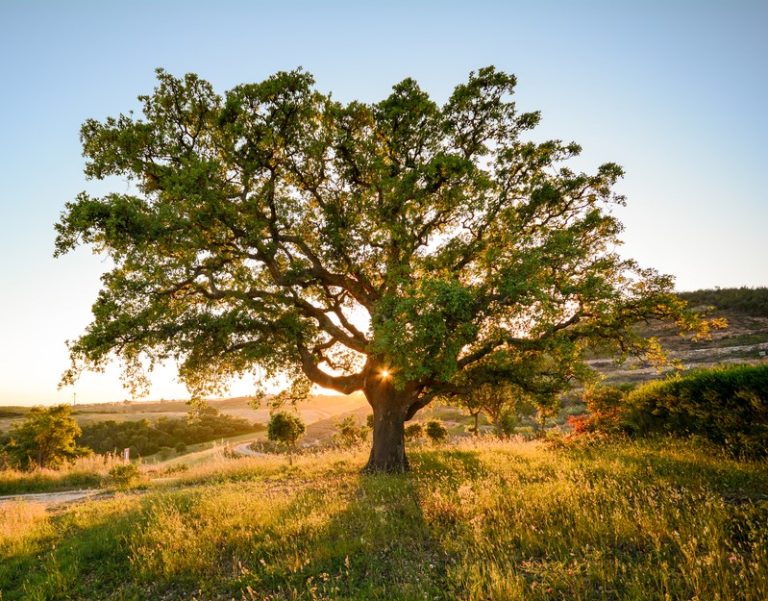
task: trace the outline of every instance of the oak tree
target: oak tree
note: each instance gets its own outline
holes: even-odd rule
[[[345,393],[363,391],[374,411],[374,428],[369,470],[407,470],[403,425],[437,396],[449,396],[473,381],[499,380],[545,389],[580,374],[585,346],[597,340],[623,353],[643,353],[650,345],[631,328],[638,320],[651,317],[689,320],[681,302],[671,293],[673,280],[620,257],[615,249],[622,226],[610,209],[624,200],[612,190],[623,169],[609,162],[586,174],[565,165],[581,151],[577,144],[529,139],[539,113],[518,111],[512,99],[516,78],[488,66],[472,74],[439,104],[411,79],[402,80],[382,102],[340,102],[315,88],[312,76],[301,70],[277,73],[260,83],[239,85],[221,95],[194,73],[178,78],[159,70],[156,90],[141,98],[142,113],[85,121],[81,133],[87,177],[126,178],[132,187],[96,198],[84,192],[67,205],[57,226],[57,255],[85,243],[112,260],[86,332],[70,345],[73,364],[63,381],[72,381],[83,368],[99,369],[114,355],[121,357],[130,381],[141,381],[143,370],[157,361],[177,360],[182,378],[196,395],[257,366],[269,375],[284,374],[305,391],[310,383]]]

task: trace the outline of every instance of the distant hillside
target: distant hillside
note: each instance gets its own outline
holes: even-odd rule
[[[695,340],[679,335],[675,327],[668,324],[653,322],[638,326],[640,333],[645,336],[658,338],[663,346],[670,351],[670,355],[687,369],[706,367],[722,364],[768,362],[768,288],[742,288],[700,290],[678,293],[691,306],[708,318],[721,317],[726,319],[728,325],[726,329],[714,331],[709,339]],[[614,365],[612,357],[601,356],[589,361],[590,365],[605,375],[610,383],[641,382],[657,378],[661,375],[654,367],[636,360],[630,360],[620,366]]]
[[[768,287],[760,287],[754,288],[743,287],[739,288],[726,288],[706,289],[679,293],[679,296],[695,307],[707,306],[719,311],[730,311],[745,315],[768,318]]]

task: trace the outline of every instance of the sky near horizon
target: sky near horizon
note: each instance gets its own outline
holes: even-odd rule
[[[541,110],[543,119],[533,138],[575,140],[585,149],[575,167],[589,169],[609,160],[623,165],[627,174],[618,189],[629,201],[617,214],[625,225],[623,254],[676,277],[678,289],[768,285],[768,143],[768,2],[655,1],[401,2],[329,2],[68,1],[0,0],[0,292],[0,405],[66,402],[77,392],[78,403],[127,399],[116,369],[82,378],[74,388],[57,389],[58,379],[68,364],[65,340],[77,337],[88,323],[106,261],[83,249],[53,260],[54,225],[66,202],[83,189],[95,194],[125,189],[125,183],[86,181],[78,128],[89,117],[102,118],[138,108],[137,95],[152,92],[156,66],[178,75],[191,71],[212,82],[220,93],[240,83],[260,81],[276,71],[302,66],[315,76],[319,90],[332,91],[336,99],[374,102],[387,96],[392,85],[410,75],[440,103],[474,69],[491,64],[518,77],[516,100],[520,111]],[[151,398],[186,398],[169,368],[155,376]],[[235,383],[232,394],[250,394],[250,381]]]

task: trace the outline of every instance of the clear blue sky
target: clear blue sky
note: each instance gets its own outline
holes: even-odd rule
[[[689,0],[472,2],[340,2],[50,1],[0,0],[0,286],[0,404],[25,404],[71,400],[73,389],[56,390],[57,379],[68,362],[64,341],[77,336],[86,325],[105,264],[85,251],[53,260],[53,225],[66,202],[82,189],[97,193],[107,186],[84,180],[78,131],[86,117],[102,118],[137,107],[136,95],[152,91],[156,66],[178,74],[194,70],[222,91],[241,82],[261,80],[277,70],[303,66],[315,75],[319,86],[341,100],[378,101],[398,80],[411,75],[439,101],[473,69],[490,64],[518,75],[518,104],[523,110],[541,109],[544,120],[536,136],[578,141],[585,149],[579,166],[589,168],[607,160],[621,163],[628,173],[620,188],[630,205],[619,214],[626,226],[624,254],[676,277],[679,289],[768,284],[768,110],[768,2]],[[126,398],[113,370],[103,375],[86,377],[75,387],[80,401],[105,401]],[[152,397],[177,397],[184,394],[168,370],[157,377]],[[242,383],[234,392],[249,392],[249,385]]]

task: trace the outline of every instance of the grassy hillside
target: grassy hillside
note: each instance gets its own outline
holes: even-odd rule
[[[159,401],[134,401],[114,403],[80,404],[73,409],[73,416],[81,426],[107,420],[122,421],[136,421],[144,419],[155,421],[162,417],[173,419],[186,418],[190,408],[187,402],[182,400],[163,400]],[[351,395],[316,395],[297,405],[297,409],[306,423],[310,424],[369,406],[361,393]],[[269,419],[269,407],[265,405],[257,408],[251,407],[249,396],[224,399],[212,399],[208,403],[224,414],[239,417],[255,422],[266,424]],[[12,423],[23,419],[29,409],[28,407],[7,406],[0,408],[0,432],[7,431]]]
[[[728,288],[705,289],[678,293],[681,297],[694,307],[705,306],[711,307],[718,311],[729,311],[759,317],[768,317],[768,287],[750,288],[746,287]]]
[[[548,447],[540,443],[487,441],[437,449],[425,446],[411,454],[415,472],[404,476],[361,476],[364,451],[300,457],[292,468],[279,458],[225,460],[185,473],[177,481],[49,512],[29,502],[0,505],[0,588],[4,599],[387,599],[678,599],[765,600],[768,596],[768,470],[765,463],[736,462],[692,443],[660,441],[575,448]]]
[[[725,329],[713,331],[711,337],[693,341],[688,337],[681,337],[675,327],[666,323],[654,322],[638,324],[638,331],[644,336],[658,338],[664,348],[670,351],[670,357],[680,363],[685,369],[706,368],[718,365],[746,363],[755,364],[768,362],[768,288],[744,288],[701,290],[678,293],[691,306],[709,318],[723,318],[728,322]],[[655,367],[644,362],[631,359],[621,365],[615,365],[613,356],[599,352],[588,362],[592,367],[603,374],[611,384],[647,382],[659,378],[659,373]]]

